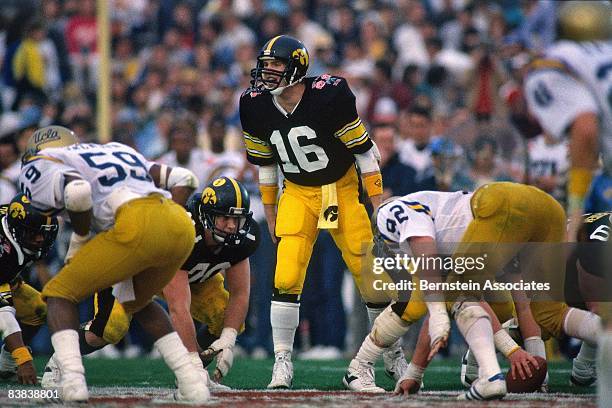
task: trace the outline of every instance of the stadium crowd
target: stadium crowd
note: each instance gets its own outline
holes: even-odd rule
[[[551,0],[352,0],[114,0],[110,2],[112,42],[111,119],[113,140],[133,146],[147,158],[172,166],[184,166],[195,173],[203,185],[220,174],[236,177],[248,187],[255,219],[262,225],[263,243],[251,259],[253,287],[247,329],[238,342],[251,354],[262,357],[271,351],[269,312],[275,249],[267,233],[254,167],[246,162],[238,112],[238,98],[248,85],[259,48],[271,37],[284,32],[303,40],[310,53],[309,76],[331,73],[345,77],[356,96],[358,112],[379,148],[386,197],[422,190],[473,190],[490,181],[509,180],[537,185],[563,203],[568,163],[566,146],[543,132],[527,112],[521,92],[522,77],[530,57],[555,40],[555,3]],[[21,155],[28,138],[35,129],[54,123],[70,127],[82,141],[96,141],[95,107],[100,56],[96,42],[96,0],[5,1],[0,14],[0,202],[8,202],[17,191]],[[351,285],[346,285],[343,261],[326,231],[319,236],[302,299],[302,323],[299,330],[304,357],[337,357],[365,333],[367,317]],[[37,265],[30,279],[39,288],[59,269],[70,233],[65,231],[48,263]],[[124,353],[138,354],[142,346],[138,327],[134,327]],[[48,352],[51,345],[39,342],[35,351]]]

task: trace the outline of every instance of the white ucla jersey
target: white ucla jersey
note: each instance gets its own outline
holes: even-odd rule
[[[60,211],[64,209],[63,189],[65,176],[72,174],[77,175],[91,184],[94,216],[92,228],[96,231],[108,230],[113,224],[117,202],[121,202],[126,197],[143,197],[156,192],[170,199],[170,193],[155,186],[148,172],[151,166],[156,163],[148,161],[134,149],[120,143],[96,144],[85,143],[65,147],[44,149],[32,160],[23,166],[19,179],[21,188],[31,199],[33,205],[42,210],[53,210]]]
[[[393,242],[402,243],[411,237],[425,236],[434,238],[438,244],[455,244],[460,242],[463,235],[469,224],[474,219],[471,211],[470,200],[473,194],[465,192],[446,192],[422,191],[400,197],[385,204],[379,209],[376,221],[378,230],[385,239]],[[450,247],[446,246],[447,249],[452,249],[454,245]]]
[[[558,139],[563,137],[572,123],[579,114],[589,112],[595,113],[599,116],[601,149],[605,167],[612,172],[612,41],[585,42],[579,43],[567,41],[557,42],[546,51],[542,65],[534,64],[535,68],[528,75],[525,82],[525,94],[530,109],[545,130]],[[555,67],[555,62],[561,63]]]

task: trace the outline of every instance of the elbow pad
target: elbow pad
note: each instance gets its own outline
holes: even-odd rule
[[[64,187],[64,201],[65,207],[68,211],[77,212],[83,212],[91,209],[93,205],[92,196],[92,192],[90,183],[84,180],[73,180]]]
[[[354,154],[356,161],[362,174],[366,173],[379,172],[380,170],[378,164],[380,160],[380,154],[377,147],[375,143],[374,143],[372,148],[366,152],[361,154]]]
[[[175,187],[188,187],[193,189],[197,189],[199,185],[199,181],[195,174],[189,170],[185,168],[179,167],[173,167],[170,172],[167,179],[167,188],[171,189]]]
[[[20,327],[16,319],[15,315],[15,311],[14,307],[10,306],[7,306],[0,308],[0,330],[2,333],[2,337],[3,339],[10,335],[21,331]]]

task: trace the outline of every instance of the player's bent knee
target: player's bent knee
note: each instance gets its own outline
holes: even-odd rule
[[[371,330],[370,335],[373,341],[377,346],[386,348],[392,345],[401,337],[406,333],[410,326],[410,324],[398,316],[391,306],[385,309],[375,320]]]
[[[484,318],[490,320],[488,313],[476,302],[464,301],[462,302],[456,302],[453,307],[452,314],[457,323],[457,325],[463,334],[467,333],[473,324],[477,322],[480,319]]]
[[[557,338],[560,337],[563,330],[563,320],[567,310],[567,304],[560,302],[545,302],[537,301],[530,304],[531,309],[534,319],[539,326],[550,335]]]

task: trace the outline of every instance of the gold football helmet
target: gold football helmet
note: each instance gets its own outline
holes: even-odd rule
[[[567,1],[559,8],[558,19],[558,38],[581,42],[585,41],[604,40],[612,38],[612,5],[606,1]]]
[[[79,142],[78,138],[72,130],[61,126],[49,126],[39,129],[34,132],[27,142],[26,149],[22,158],[23,163],[27,162],[30,158],[34,156],[41,150],[46,148],[70,146]]]

